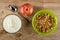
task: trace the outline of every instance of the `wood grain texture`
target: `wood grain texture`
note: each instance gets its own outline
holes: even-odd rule
[[[0,40],[60,40],[60,2],[59,4],[60,0],[52,0],[54,1],[50,0],[0,0]],[[32,15],[28,17],[31,18],[31,20],[34,14],[35,13],[39,10],[44,9],[48,9],[52,11],[57,15],[58,21],[58,25],[56,31],[50,35],[47,36],[39,35],[34,31],[32,26],[31,23],[27,23],[25,19],[20,16],[22,15],[20,15],[16,12],[12,12],[8,10],[8,5],[15,5],[19,7],[20,6],[23,4],[25,3],[29,3],[33,5],[34,9],[34,11]],[[19,16],[21,18],[22,22],[22,27],[18,32],[14,34],[10,34],[4,31],[2,24],[3,22],[3,20],[7,14],[8,16],[9,14],[13,14]]]

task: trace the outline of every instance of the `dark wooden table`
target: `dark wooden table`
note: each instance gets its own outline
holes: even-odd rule
[[[0,0],[0,40],[60,40],[60,24],[59,26],[60,22],[60,17],[59,19],[60,15],[60,0]],[[56,31],[50,35],[47,36],[39,35],[34,31],[32,26],[31,23],[27,23],[25,19],[24,21],[24,17],[23,19],[17,12],[12,12],[8,10],[8,5],[15,5],[19,7],[20,6],[25,3],[29,3],[32,4],[34,8],[34,12],[33,13],[29,18],[32,18],[34,14],[35,13],[39,10],[46,9],[48,9],[52,11],[57,15],[58,21],[58,25]],[[16,33],[12,34],[5,32],[2,25],[3,21],[3,20],[7,14],[8,16],[9,14],[13,14],[17,15],[21,18],[22,22],[22,28]]]

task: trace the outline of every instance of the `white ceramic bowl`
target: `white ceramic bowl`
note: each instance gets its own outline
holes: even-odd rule
[[[20,29],[22,25],[21,19],[16,15],[9,15],[5,17],[3,21],[3,27],[6,32],[11,33],[15,33],[20,30]]]

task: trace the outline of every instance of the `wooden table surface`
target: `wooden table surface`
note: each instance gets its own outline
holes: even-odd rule
[[[60,13],[60,0],[0,0],[0,40],[60,40],[60,24],[59,26],[60,22],[60,17],[59,19]],[[28,18],[32,18],[34,14],[35,13],[39,10],[46,9],[48,9],[54,12],[57,16],[58,20],[58,24],[57,28],[53,34],[52,32],[52,34],[47,36],[39,35],[34,31],[32,26],[31,23],[27,23],[25,19],[24,21],[24,17],[23,19],[17,12],[12,12],[8,10],[8,5],[15,5],[19,7],[20,6],[25,3],[29,3],[33,5],[34,9],[33,15],[32,15]],[[21,19],[22,21],[22,27],[17,33],[11,34],[4,31],[6,30],[4,30],[2,25],[3,21],[3,20],[5,17],[6,16],[10,14],[18,15]]]

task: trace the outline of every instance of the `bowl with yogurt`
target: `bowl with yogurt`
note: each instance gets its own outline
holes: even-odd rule
[[[20,18],[16,15],[8,15],[4,18],[3,23],[3,27],[6,32],[11,33],[15,33],[21,29],[22,23]]]

